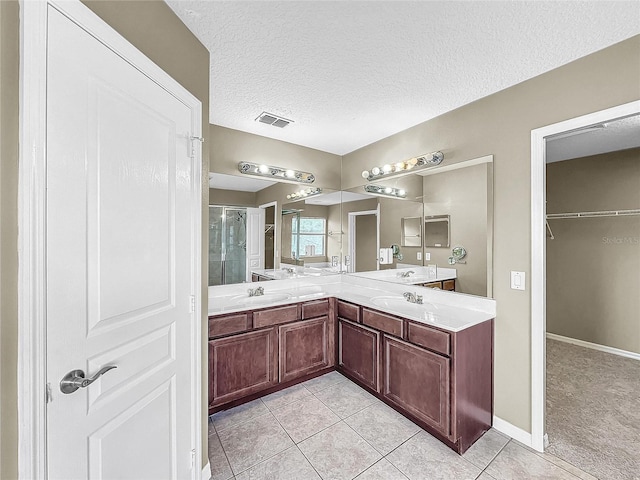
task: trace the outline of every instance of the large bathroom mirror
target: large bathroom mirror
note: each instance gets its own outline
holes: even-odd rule
[[[447,166],[446,157],[442,165],[421,172],[377,182],[367,182],[347,191],[361,195],[365,194],[364,187],[370,183],[377,183],[404,191],[405,198],[396,198],[380,195],[365,200],[361,199],[351,202],[343,200],[343,253],[348,262],[355,255],[355,261],[347,270],[352,274],[396,282],[398,275],[393,275],[388,269],[401,269],[405,272],[414,270],[416,278],[423,273],[413,267],[424,267],[425,272],[434,268],[441,272],[454,269],[456,292],[492,297],[493,271],[493,172],[492,155]],[[397,243],[399,255],[394,256],[391,264],[379,264],[379,249],[388,247]],[[464,247],[467,253],[464,263],[448,264],[452,245]],[[422,231],[421,244],[416,241],[417,228],[414,218],[419,218]],[[359,221],[350,221],[349,215],[357,215]],[[412,246],[408,239],[413,239],[417,243]]]
[[[331,258],[341,255],[340,236],[333,233],[340,230],[340,192],[318,186],[306,186],[234,175],[210,173],[209,238],[209,286],[225,285],[262,280],[290,278],[305,274],[322,275],[339,273],[337,268],[331,269]]]

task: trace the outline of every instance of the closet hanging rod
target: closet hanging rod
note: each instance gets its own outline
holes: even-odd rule
[[[549,219],[577,218],[609,217],[622,216],[633,216],[640,215],[640,209],[633,209],[629,210],[605,211],[578,212],[570,213],[565,213],[547,214],[545,218]]]

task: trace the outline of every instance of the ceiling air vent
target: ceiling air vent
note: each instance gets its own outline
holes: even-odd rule
[[[267,112],[262,112],[256,119],[256,121],[274,126],[276,127],[283,128],[293,122],[292,120],[289,120]]]

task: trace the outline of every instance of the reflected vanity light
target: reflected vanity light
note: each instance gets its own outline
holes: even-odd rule
[[[415,157],[403,162],[398,162],[394,164],[386,164],[381,167],[376,166],[368,170],[364,170],[362,173],[362,177],[369,181],[384,177],[389,177],[406,173],[410,170],[413,172],[418,171],[441,164],[444,158],[444,154],[440,151],[435,152]]]
[[[315,181],[315,177],[312,173],[262,164],[256,164],[248,162],[238,162],[238,170],[244,174],[266,177],[276,180],[294,183],[301,183],[310,184]]]
[[[369,193],[397,198],[406,198],[406,190],[392,187],[385,186],[369,184],[364,186],[364,190]]]
[[[322,189],[318,187],[313,188],[309,188],[298,191],[291,194],[288,194],[286,198],[291,200],[296,199],[302,198],[306,198],[317,195],[322,193]]]

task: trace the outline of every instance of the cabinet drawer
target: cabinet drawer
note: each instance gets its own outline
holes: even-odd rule
[[[403,329],[404,322],[403,320],[375,311],[363,308],[363,324],[367,325],[395,336],[402,337],[404,328]]]
[[[253,324],[254,328],[258,328],[290,322],[298,319],[298,304],[294,305],[291,305],[259,311],[253,313]]]
[[[455,291],[455,280],[446,280],[442,282],[443,287],[442,288],[442,289],[448,291]]]
[[[338,316],[355,322],[360,322],[360,307],[349,303],[338,300]]]
[[[229,334],[242,332],[251,329],[251,322],[250,315],[246,313],[209,318],[209,337],[212,338]]]
[[[321,300],[307,302],[302,304],[302,319],[307,319],[321,316],[329,314],[329,299],[323,299]]]
[[[442,283],[440,282],[429,282],[431,283],[426,283],[421,285],[421,286],[429,288],[440,289],[442,289]]]
[[[410,322],[408,322],[407,340],[412,343],[419,345],[445,355],[450,355],[450,335],[451,334],[422,325]]]

